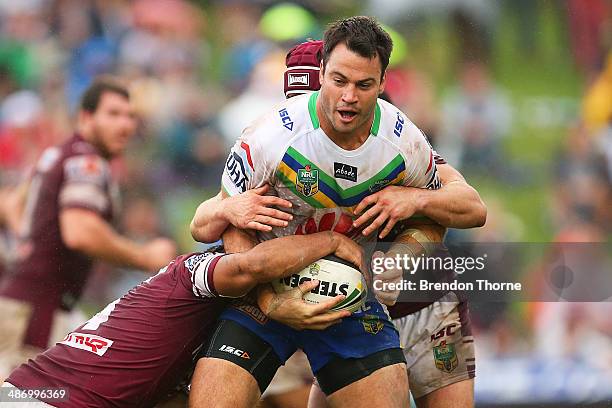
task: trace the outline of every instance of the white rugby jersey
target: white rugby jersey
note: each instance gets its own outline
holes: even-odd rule
[[[378,98],[370,135],[362,146],[354,150],[345,150],[334,143],[320,127],[316,112],[318,92],[289,99],[245,129],[229,154],[222,178],[222,187],[228,195],[232,196],[268,183],[271,187],[269,194],[275,195],[292,202],[293,207],[287,211],[293,214],[293,219],[286,228],[275,227],[270,233],[257,232],[260,241],[288,235],[314,233],[320,231],[333,230],[351,237],[360,242],[364,240],[363,236],[351,226],[354,219],[352,209],[365,197],[389,185],[396,185],[435,189],[440,187],[433,150],[423,134],[396,106]],[[376,239],[376,235],[371,233],[371,239]]]

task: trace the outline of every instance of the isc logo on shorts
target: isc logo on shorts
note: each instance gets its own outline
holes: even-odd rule
[[[222,345],[219,349],[219,351],[223,351],[240,357],[246,359],[250,359],[250,358],[249,354],[245,351],[240,350],[233,347],[232,346]]]
[[[63,344],[75,348],[91,352],[101,356],[103,356],[113,343],[113,341],[99,336],[74,332],[67,335],[59,344]]]

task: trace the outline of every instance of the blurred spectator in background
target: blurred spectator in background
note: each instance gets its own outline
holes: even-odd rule
[[[27,188],[27,182],[17,186],[4,186],[0,187],[0,282],[6,270],[10,264],[14,255],[14,239],[19,227],[19,222],[24,205]]]
[[[19,90],[7,96],[0,105],[0,169],[11,173],[10,177],[13,182],[18,181],[22,174],[26,173],[44,148],[59,141],[60,137],[43,108],[43,104],[39,95],[31,90]]]
[[[226,153],[226,144],[222,137],[217,130],[213,120],[207,114],[208,109],[202,97],[194,95],[186,99],[178,114],[172,119],[160,137],[160,144],[156,155],[166,161],[175,183],[166,183],[164,184],[189,185],[207,189],[218,189],[218,182],[216,181],[222,172]],[[243,114],[249,117],[248,110]]]
[[[558,232],[543,261],[532,273],[539,279],[540,291],[538,298],[547,300],[560,299],[556,301],[530,303],[531,313],[531,321],[533,325],[536,355],[543,360],[569,360],[609,372],[612,367],[612,324],[609,317],[612,312],[612,305],[609,301],[609,284],[610,258],[603,255],[607,247],[605,233],[598,224],[587,220],[575,219],[558,228]],[[546,292],[552,292],[554,298],[547,297]],[[585,298],[593,301],[589,302],[576,301]],[[563,273],[559,274],[559,266],[564,266]],[[576,272],[583,275],[577,277]]]
[[[502,151],[502,139],[508,135],[512,121],[512,113],[511,106],[503,91],[492,81],[487,66],[479,61],[465,61],[462,66],[460,72],[460,82],[458,87],[451,89],[444,98],[442,107],[443,117],[443,130],[439,140],[439,151],[452,164],[459,168],[468,175],[483,175],[487,174],[499,177],[503,176],[506,168]]]
[[[261,6],[249,1],[237,1],[221,2],[218,7],[216,15],[220,24],[218,24],[221,44],[226,51],[221,58],[222,79],[232,94],[237,95],[248,86],[254,66],[275,46],[262,36],[258,27],[262,12]]]
[[[431,0],[427,1],[411,0],[370,0],[366,10],[369,15],[373,15],[390,24],[399,25],[408,21],[408,26],[415,26],[414,20],[421,20],[433,17],[445,19],[451,28],[448,41],[457,47],[457,55],[459,59],[466,58],[488,61],[491,53],[493,35],[498,18],[500,2],[481,0]]]
[[[582,112],[586,126],[594,140],[594,144],[605,158],[608,173],[607,177],[609,182],[612,181],[612,46],[608,54],[606,64],[601,71],[593,83],[587,90],[583,100]],[[608,210],[608,221],[612,224],[612,210]],[[612,188],[612,184],[609,184],[609,188]]]
[[[118,234],[110,224],[117,213],[117,187],[111,176],[109,161],[122,154],[136,127],[127,89],[111,78],[100,78],[87,89],[83,96],[75,135],[63,144],[46,149],[38,162],[28,190],[27,201],[19,230],[16,262],[0,288],[0,330],[3,334],[0,346],[0,378],[5,378],[15,366],[48,346],[51,335],[54,326],[61,325],[64,312],[71,311],[79,298],[89,275],[94,259],[154,272],[163,266],[176,255],[175,244],[164,238],[156,238],[141,245]]]
[[[564,228],[575,223],[586,222],[609,228],[610,214],[611,185],[608,176],[605,158],[596,148],[583,123],[578,123],[569,130],[562,150],[556,160],[554,192],[551,205],[554,210],[554,225],[558,228]]]
[[[135,242],[143,245],[161,235],[167,230],[166,226],[152,196],[144,192],[134,192],[128,194],[124,202],[120,220],[121,230],[124,235]],[[150,276],[147,272],[131,267],[115,268],[115,271],[101,271],[104,272],[111,272],[111,274],[106,273],[102,276],[98,275],[99,278],[105,279],[106,284],[98,287],[108,287],[109,289],[99,301],[104,301],[109,298],[119,298],[133,287]],[[90,287],[89,293],[93,294],[96,288]]]
[[[232,100],[220,111],[218,119],[219,127],[228,147],[233,144],[244,128],[268,110],[285,99],[282,91],[283,87],[283,74],[285,70],[284,53],[276,51],[270,53],[255,66],[251,75],[248,87],[236,98]]]
[[[437,148],[440,128],[440,115],[436,105],[435,90],[433,82],[427,73],[414,69],[391,68],[387,73],[385,87],[385,91],[398,108],[407,113],[411,119],[426,135],[434,147]]]
[[[608,180],[612,180],[612,117],[611,115],[610,124],[598,133],[596,143],[597,148],[598,148],[605,158],[608,174]]]
[[[582,70],[589,81],[601,68],[605,56],[606,48],[612,47],[612,4],[606,0],[567,0],[567,17],[569,21],[569,28],[571,44],[576,65]]]
[[[595,134],[605,128],[612,126],[612,51],[609,51],[606,62],[603,68],[596,77],[594,81],[588,88],[585,94],[582,105],[582,114],[586,126],[589,131]]]

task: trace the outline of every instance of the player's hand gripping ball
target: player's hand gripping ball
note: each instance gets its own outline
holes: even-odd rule
[[[335,311],[346,310],[352,312],[358,310],[363,304],[367,296],[367,287],[366,282],[361,272],[349,263],[335,256],[328,256],[313,263],[298,273],[273,281],[272,285],[278,294],[295,288],[306,281],[319,280],[319,285],[302,296],[306,302],[317,304],[331,299],[339,295],[343,295],[347,297],[330,310]]]

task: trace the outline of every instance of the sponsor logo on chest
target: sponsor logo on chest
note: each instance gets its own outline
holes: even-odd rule
[[[334,162],[334,177],[340,179],[344,179],[350,181],[357,182],[357,176],[358,168],[347,164],[342,163]]]

